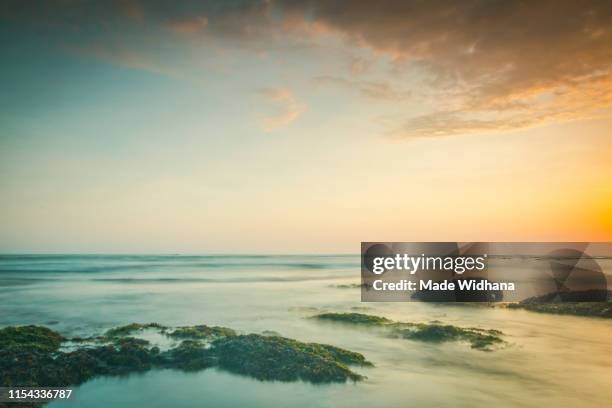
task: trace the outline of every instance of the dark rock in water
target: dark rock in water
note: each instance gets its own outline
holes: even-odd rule
[[[147,346],[151,343],[147,340],[138,338],[130,337],[121,337],[119,338],[114,338],[113,341],[114,344],[121,347],[140,346]]]
[[[6,386],[64,386],[74,384],[79,384],[97,375],[115,375],[150,369],[156,358],[156,352],[147,348],[137,339],[126,338],[114,345],[107,345],[99,347],[82,349],[66,353],[50,350],[42,351],[36,348],[27,350],[23,346],[20,350],[2,349],[0,353],[0,383]],[[4,337],[0,332],[0,338]]]
[[[490,330],[475,328],[463,328],[451,325],[444,325],[436,323],[398,323],[393,325],[391,333],[395,336],[402,338],[420,341],[436,343],[442,343],[452,341],[464,341],[469,342],[472,348],[484,351],[491,351],[493,346],[505,343],[499,336],[501,332],[497,330]]]
[[[464,341],[470,343],[472,348],[484,351],[491,351],[493,346],[506,344],[499,336],[503,333],[497,330],[491,330],[476,328],[464,328],[451,325],[446,325],[442,324],[438,321],[427,323],[413,323],[395,322],[389,319],[378,316],[355,313],[325,313],[313,316],[314,319],[324,320],[384,329],[389,336],[394,337],[427,342],[438,343],[453,341]]]
[[[591,291],[577,291],[564,293],[562,297],[555,293],[529,298],[517,303],[508,304],[508,307],[512,309],[523,309],[536,312],[554,314],[595,317],[612,318],[612,302],[598,300],[611,298],[612,291],[605,291],[605,293],[589,290]],[[590,299],[595,299],[598,301],[587,301]]]
[[[195,371],[200,370],[217,365],[218,360],[215,354],[208,348],[206,348],[202,342],[194,340],[183,340],[180,345],[161,354],[159,361],[161,365],[165,367],[181,369],[187,371]]]
[[[359,313],[324,313],[313,316],[314,319],[330,321],[344,323],[354,324],[371,325],[380,325],[385,324],[392,323],[392,321],[386,318],[378,316],[370,315]]]
[[[340,289],[356,289],[363,288],[367,289],[372,285],[370,285],[366,283],[361,284],[359,283],[351,283],[349,284],[338,284],[330,285],[330,287]]]
[[[263,330],[261,334],[265,336],[276,336],[280,337],[281,335],[281,334],[275,331],[271,330]]]
[[[0,349],[6,351],[31,350],[45,352],[49,352],[56,351],[64,340],[62,336],[52,330],[45,327],[37,326],[22,326],[18,327],[8,327],[0,330]]]
[[[239,335],[232,329],[202,325],[181,327],[175,330],[153,323],[149,324],[133,324],[109,330],[104,336],[67,340],[59,334],[45,327],[34,326],[10,327],[0,330],[0,383],[4,386],[60,386],[77,385],[99,375],[120,375],[157,368],[171,368],[189,371],[216,366],[226,370],[264,380],[327,382],[357,381],[364,378],[349,369],[346,365],[372,365],[360,354],[328,345],[302,342],[277,336]],[[187,338],[177,346],[162,352],[146,340],[127,336],[152,327],[170,338]],[[62,352],[60,346],[65,341],[78,346],[76,351]]]
[[[219,366],[229,371],[253,377],[262,380],[271,380],[290,381],[303,380],[315,383],[328,382],[343,382],[349,379],[355,381],[363,379],[361,375],[352,372],[347,366],[348,364],[365,366],[370,364],[362,355],[328,345],[312,343],[305,343],[282,337],[273,337],[250,334],[216,340],[213,344],[213,353],[217,355]]]
[[[189,326],[179,327],[168,333],[168,337],[183,339],[208,339],[220,337],[235,336],[236,332],[232,329],[223,327],[215,326],[197,325],[195,326]]]
[[[160,331],[164,331],[168,328],[164,326],[157,323],[140,324],[138,323],[132,323],[130,324],[110,329],[105,334],[106,337],[113,337],[130,335],[143,330],[151,328],[155,329],[159,329]]]

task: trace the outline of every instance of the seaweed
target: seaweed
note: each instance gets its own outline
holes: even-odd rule
[[[607,318],[612,318],[612,302],[574,302],[552,303],[524,303],[520,302],[507,305],[509,309],[522,309],[535,312],[551,314],[568,315]]]
[[[535,312],[551,314],[608,318],[612,318],[612,302],[608,301],[578,301],[582,299],[596,298],[601,299],[609,299],[612,295],[612,291],[577,291],[562,294],[562,298],[566,301],[560,301],[556,293],[549,294],[527,298],[517,303],[512,303],[507,306],[511,309],[522,309]]]
[[[9,327],[0,330],[0,349],[16,351],[21,350],[32,350],[44,352],[56,351],[65,339],[60,335],[52,330],[45,327],[29,325],[31,326]]]
[[[149,348],[138,339],[126,338],[114,344],[91,348],[84,348],[66,353],[55,350],[24,346],[17,349],[1,349],[0,354],[0,383],[6,386],[64,386],[74,384],[79,384],[97,375],[115,375],[150,369],[159,351],[154,348]],[[54,332],[54,337],[60,335]],[[45,329],[43,326],[37,329]]]
[[[365,325],[377,326],[392,323],[392,321],[384,317],[377,316],[358,313],[324,313],[313,316],[314,319],[330,321],[342,323],[356,324]]]
[[[466,328],[443,324],[439,321],[434,321],[426,323],[395,322],[384,317],[357,313],[326,313],[313,316],[314,319],[378,328],[384,329],[389,336],[393,337],[433,343],[441,343],[453,341],[461,341],[468,342],[472,348],[483,351],[491,351],[495,345],[501,345],[505,343],[500,337],[503,333],[496,329]]]
[[[164,326],[157,323],[148,323],[146,324],[132,323],[130,324],[110,329],[105,333],[105,337],[109,338],[128,335],[150,328],[158,329],[164,331],[168,328]]]
[[[362,355],[328,345],[312,343],[303,343],[295,340],[277,336],[263,336],[255,334],[228,337],[214,341],[212,351],[219,358],[218,363],[220,367],[228,371],[253,377],[260,380],[296,381],[300,379],[314,383],[333,382],[344,382],[348,379],[355,381],[361,380],[365,377],[351,371],[347,364],[364,366],[371,365]]]
[[[169,337],[181,339],[207,339],[231,336],[235,336],[236,332],[232,329],[224,327],[200,325],[188,326],[179,327],[167,334]]]
[[[348,365],[366,366],[371,365],[361,354],[324,344],[306,343],[278,336],[267,336],[255,334],[239,335],[232,329],[202,325],[178,327],[174,330],[156,323],[144,324],[135,323],[108,330],[104,336],[69,339],[50,329],[38,326],[8,327],[0,330],[0,383],[6,386],[60,386],[77,385],[97,376],[106,375],[121,375],[158,368],[169,368],[187,371],[200,370],[215,366],[228,371],[264,380],[292,381],[301,380],[319,383],[330,382],[358,381],[365,378],[349,369]],[[155,328],[170,338],[185,338],[179,345],[162,352],[146,340],[128,336],[147,328]],[[60,347],[65,342],[71,342],[77,345],[78,349],[68,352],[62,351]]]
[[[185,371],[196,371],[217,365],[218,358],[200,341],[194,340],[184,340],[176,347],[161,354],[159,360],[160,365],[167,368],[172,368],[181,369]]]
[[[499,336],[501,332],[497,330],[488,330],[476,328],[463,328],[451,325],[445,325],[437,323],[398,323],[392,325],[391,335],[395,337],[433,343],[441,343],[453,341],[464,341],[470,343],[472,348],[484,351],[491,351],[493,346],[505,343]]]

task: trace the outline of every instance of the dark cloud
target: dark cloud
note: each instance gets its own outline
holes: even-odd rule
[[[37,2],[26,2],[18,0],[4,0],[0,8],[0,18],[25,24],[26,28],[39,27],[64,28],[77,27],[81,29],[106,27],[114,25],[138,27],[138,23],[156,26],[179,24],[183,22],[209,20],[214,22],[214,29],[229,36],[244,34],[253,28],[252,26],[262,22],[259,18],[253,19],[250,24],[248,20],[254,16],[266,16],[269,2],[265,1],[188,1],[172,2],[160,0],[93,0],[89,1],[73,0],[49,0]]]
[[[297,44],[307,41],[308,36],[323,32],[339,36],[352,46],[369,49],[391,60],[395,71],[417,69],[427,73],[422,86],[440,99],[439,110],[418,118],[406,118],[390,131],[396,136],[403,137],[512,129],[555,121],[593,117],[612,105],[612,1],[575,1],[554,0],[522,1],[497,0],[433,1],[382,0],[378,1],[307,0],[303,1],[190,1],[172,2],[155,0],[143,1],[55,1],[42,2],[4,1],[0,15],[23,29],[42,28],[56,30],[73,40],[76,32],[82,39],[109,36],[113,33],[155,31],[158,35],[197,36],[231,42],[237,46],[264,49],[281,41]],[[403,84],[392,76],[385,82],[353,77],[367,71],[362,60],[352,72],[319,78],[318,81],[354,88],[367,97],[405,101],[411,99]]]
[[[359,1],[312,1],[291,3],[292,8],[305,10],[310,19],[335,31],[357,46],[367,47],[391,57],[398,65],[423,67],[430,75],[429,84],[432,88],[443,89],[462,106],[459,110],[435,112],[431,115],[406,120],[394,133],[398,135],[411,136],[463,133],[467,131],[506,129],[545,123],[549,120],[574,119],[596,115],[598,110],[610,107],[612,100],[612,1],[508,1],[504,0],[456,1],[396,1],[384,0],[379,2]],[[489,115],[493,113],[505,113],[502,119],[474,119],[474,114]]]

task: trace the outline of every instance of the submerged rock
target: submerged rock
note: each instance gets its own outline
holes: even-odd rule
[[[58,350],[61,344],[65,339],[60,335],[52,330],[45,327],[29,325],[31,326],[9,327],[0,330],[0,350],[7,351],[11,351],[30,350],[44,352],[50,352]]]
[[[150,369],[155,361],[157,353],[154,348],[149,348],[137,339],[125,338],[115,344],[101,346],[93,348],[85,348],[70,352],[62,352],[55,350],[42,350],[38,348],[2,349],[0,353],[0,383],[6,386],[62,386],[79,384],[97,375],[115,375]],[[0,332],[0,340],[5,336]]]
[[[7,386],[58,386],[77,385],[99,375],[120,375],[157,368],[170,368],[188,371],[205,369],[216,366],[226,370],[264,380],[326,382],[356,381],[365,378],[349,369],[348,365],[366,366],[371,364],[360,354],[325,344],[305,343],[278,336],[238,335],[233,329],[201,325],[180,327],[174,330],[155,323],[147,324],[134,324],[108,330],[104,336],[94,337],[81,343],[66,339],[58,333],[44,327],[34,326],[10,327],[0,330],[0,384]],[[171,338],[185,338],[180,344],[162,352],[147,340],[128,336],[145,329],[154,329]],[[65,352],[60,348],[63,342],[75,344],[76,350]]]
[[[470,343],[472,348],[484,351],[491,351],[493,346],[502,344],[505,342],[498,336],[502,334],[499,330],[490,330],[475,328],[463,328],[451,325],[445,325],[437,323],[397,323],[392,325],[392,336],[408,339],[427,342],[438,343],[442,343],[452,341],[464,341]]]
[[[105,337],[113,337],[124,336],[136,333],[142,331],[146,329],[159,329],[160,331],[164,331],[168,328],[164,326],[157,323],[148,323],[146,324],[132,323],[130,324],[110,329],[105,333]]]
[[[529,298],[517,303],[510,303],[507,308],[516,309],[522,309],[535,312],[565,315],[584,316],[608,318],[612,318],[612,302],[609,301],[597,302],[574,301],[554,302],[554,294]],[[584,292],[577,292],[577,298]],[[608,299],[611,295],[608,290]],[[571,294],[566,295],[571,299]]]
[[[445,325],[438,321],[434,321],[429,323],[417,323],[395,322],[389,319],[379,316],[356,313],[325,313],[313,316],[313,318],[321,320],[365,326],[380,328],[384,329],[387,334],[392,337],[435,343],[440,343],[452,341],[461,341],[468,342],[472,348],[484,351],[491,351],[494,345],[501,345],[505,343],[500,337],[502,331],[476,328],[466,328],[450,325]]]
[[[322,320],[345,323],[365,325],[380,325],[392,323],[393,321],[383,317],[373,315],[369,315],[360,313],[324,313],[313,316],[314,319]]]
[[[198,325],[194,326],[185,326],[176,328],[175,330],[168,333],[169,337],[181,339],[207,339],[231,336],[235,336],[236,332],[232,329],[223,327],[215,326]]]
[[[219,366],[229,371],[250,376],[262,380],[271,380],[290,381],[303,380],[315,383],[328,382],[343,382],[349,379],[355,381],[362,380],[362,376],[351,371],[346,365],[372,366],[361,354],[352,352],[329,345],[313,343],[304,343],[291,339],[275,336],[265,336],[254,334],[223,338],[213,343],[212,351],[218,358]]]
[[[160,355],[160,365],[169,368],[174,368],[189,371],[197,371],[217,365],[218,359],[214,353],[202,342],[197,340],[184,340],[178,346],[167,351]]]

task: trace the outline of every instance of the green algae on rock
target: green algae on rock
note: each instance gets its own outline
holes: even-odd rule
[[[495,345],[501,345],[505,343],[500,337],[503,333],[498,330],[491,330],[476,328],[466,328],[450,325],[445,325],[438,321],[426,323],[395,322],[384,317],[377,316],[358,313],[323,313],[312,317],[316,319],[385,329],[388,335],[394,337],[426,342],[439,343],[451,341],[464,341],[470,343],[472,348],[484,351],[491,351]]]
[[[159,329],[160,331],[164,331],[168,328],[164,326],[157,323],[148,323],[146,324],[132,323],[130,324],[110,329],[105,333],[105,336],[110,338],[111,337],[126,336],[147,329]]]
[[[95,376],[127,374],[131,372],[147,370],[152,367],[156,359],[158,351],[154,348],[149,348],[141,342],[134,339],[126,338],[115,344],[83,348],[69,352],[64,352],[36,347],[23,347],[16,349],[0,349],[0,383],[6,386],[62,386],[79,384]],[[4,333],[0,333],[0,339],[4,338]]]
[[[365,378],[351,371],[346,365],[372,366],[361,354],[352,352],[328,345],[313,343],[305,343],[283,337],[252,334],[224,338],[213,342],[213,350],[219,359],[219,366],[229,371],[250,376],[262,380],[271,380],[290,381],[303,380],[315,383],[330,382],[343,382],[349,379],[355,381]]]
[[[499,336],[501,332],[497,330],[490,330],[475,328],[463,328],[451,325],[445,325],[437,323],[397,323],[392,325],[391,336],[426,342],[441,343],[452,341],[464,341],[469,342],[472,348],[485,351],[491,351],[493,346],[505,343]]]
[[[171,368],[187,371],[200,370],[216,366],[222,369],[264,380],[294,381],[301,380],[317,383],[355,381],[365,378],[346,367],[350,365],[366,366],[371,365],[361,354],[324,344],[306,343],[278,336],[248,335],[239,335],[232,329],[202,325],[181,327],[174,330],[155,323],[147,324],[134,324],[108,330],[105,335],[74,342],[47,328],[38,326],[8,327],[0,331],[0,383],[6,386],[58,386],[77,385],[99,375],[120,375],[157,368]],[[154,329],[171,338],[186,338],[180,344],[162,352],[147,340],[128,336],[145,329]],[[77,345],[77,350],[66,352],[60,348],[63,342],[70,342]]]
[[[508,308],[513,309],[522,309],[535,312],[553,314],[591,317],[612,318],[612,302],[570,302],[548,303],[539,303],[528,300],[517,303],[512,303],[508,305]]]
[[[231,336],[235,336],[236,332],[232,329],[223,327],[215,326],[197,325],[195,326],[187,326],[179,327],[168,333],[169,337],[181,339],[207,339]]]
[[[160,355],[159,363],[162,367],[180,369],[186,371],[196,371],[216,366],[218,359],[205,344],[198,340],[184,340],[176,347],[166,351]]]
[[[324,313],[313,316],[314,319],[330,321],[342,323],[356,324],[365,325],[371,325],[375,326],[393,323],[393,321],[383,317],[378,316],[359,313]]]
[[[32,350],[44,352],[51,352],[57,350],[65,339],[60,335],[52,330],[45,327],[29,325],[31,326],[9,327],[0,330],[0,349],[5,350]]]

